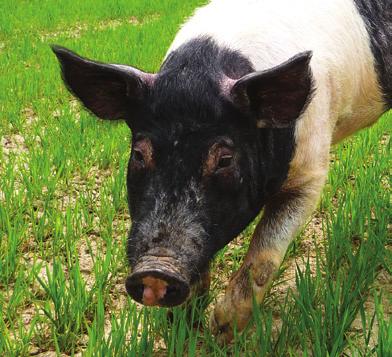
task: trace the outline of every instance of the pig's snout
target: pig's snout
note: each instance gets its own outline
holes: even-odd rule
[[[187,300],[190,290],[189,284],[184,276],[180,274],[178,270],[166,261],[162,263],[162,259],[156,258],[150,259],[145,263],[138,264],[134,269],[132,274],[127,278],[126,285],[126,289],[128,293],[134,300],[147,306],[163,306],[170,307],[182,304]]]

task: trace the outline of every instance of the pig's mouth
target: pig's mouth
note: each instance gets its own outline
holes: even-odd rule
[[[183,274],[180,271],[176,265],[174,259],[170,257],[147,256],[138,262],[134,268],[132,274],[126,279],[126,289],[128,293],[133,299],[142,304],[148,306],[158,306],[171,307],[179,305],[186,301],[190,292],[190,286],[189,279]]]

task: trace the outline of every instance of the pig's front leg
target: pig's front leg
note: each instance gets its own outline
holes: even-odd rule
[[[233,337],[234,324],[239,332],[245,327],[252,315],[253,295],[258,304],[260,304],[273,278],[281,263],[290,242],[316,205],[325,179],[327,168],[312,173],[306,172],[307,179],[294,180],[283,187],[280,192],[273,197],[266,206],[263,217],[255,231],[248,252],[240,269],[232,277],[224,295],[216,304],[210,320],[210,327],[220,343],[229,342]]]

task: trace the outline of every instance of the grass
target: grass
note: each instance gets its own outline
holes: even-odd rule
[[[97,121],[79,107],[62,86],[56,61],[48,46],[56,42],[99,60],[132,64],[149,71],[156,70],[179,25],[201,1],[154,1],[125,0],[113,2],[103,1],[4,1],[0,6],[0,356],[23,356],[51,352],[58,355],[115,356],[165,355],[240,356],[252,355],[289,356],[392,355],[392,257],[390,181],[391,174],[390,115],[381,119],[377,125],[352,137],[332,150],[330,175],[318,211],[289,250],[279,276],[262,306],[256,307],[253,322],[242,335],[236,335],[234,345],[222,348],[216,344],[208,329],[206,315],[198,313],[199,303],[194,301],[191,319],[200,329],[191,328],[184,310],[173,309],[173,323],[168,322],[165,310],[142,308],[126,297],[124,285],[126,275],[125,242],[129,221],[126,203],[125,172],[129,151],[130,133],[125,125]],[[216,296],[232,272],[239,267],[253,229],[254,223],[235,241],[217,255],[213,268],[214,275],[211,297]]]

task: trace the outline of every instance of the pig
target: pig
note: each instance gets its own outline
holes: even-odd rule
[[[217,252],[237,236],[263,210],[241,267],[231,278],[225,293],[216,304],[210,319],[211,330],[221,342],[232,340],[235,326],[240,332],[252,316],[253,298],[259,305],[281,263],[289,244],[316,206],[327,176],[330,147],[351,134],[376,122],[381,115],[392,107],[392,0],[215,0],[198,9],[179,30],[158,72],[149,73],[128,65],[101,63],[84,58],[63,47],[53,46],[53,50],[59,60],[65,85],[91,113],[100,118],[110,120],[124,120],[132,132],[132,147],[127,174],[128,203],[132,219],[127,248],[131,273],[126,282],[126,290],[133,299],[145,305],[169,307],[184,304],[191,295],[206,293],[209,285],[209,264]]]

